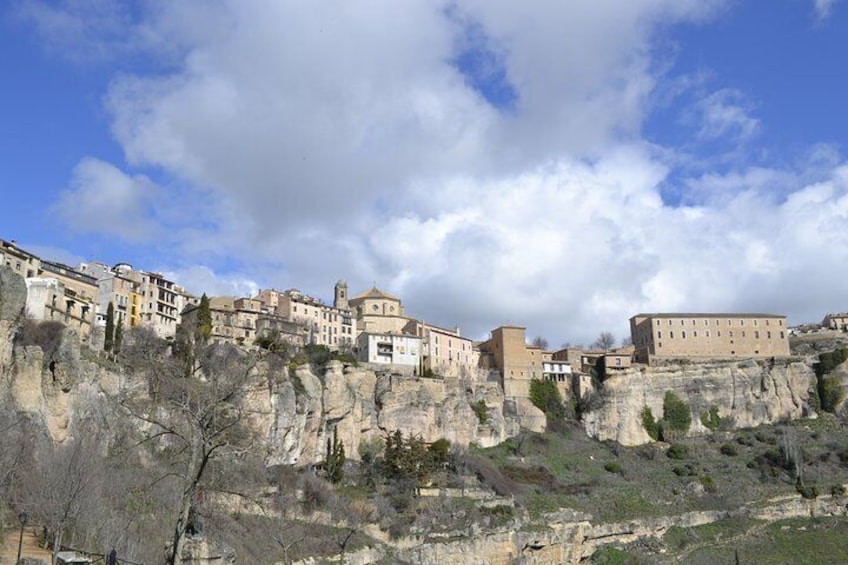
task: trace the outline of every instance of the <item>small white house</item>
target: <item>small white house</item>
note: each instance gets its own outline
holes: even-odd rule
[[[421,356],[422,339],[416,336],[403,334],[390,334],[362,332],[357,338],[357,345],[358,359],[362,362],[413,367],[419,367]]]

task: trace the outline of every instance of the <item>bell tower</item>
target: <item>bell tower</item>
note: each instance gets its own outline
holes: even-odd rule
[[[348,299],[348,286],[345,280],[342,279],[337,282],[334,289],[334,300],[333,304],[334,308],[345,310],[349,310]]]

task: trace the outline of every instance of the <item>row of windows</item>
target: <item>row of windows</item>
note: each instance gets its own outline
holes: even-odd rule
[[[710,338],[711,336],[710,329],[702,333],[702,337]],[[765,339],[772,339],[772,331],[765,331]],[[680,336],[682,340],[687,338],[687,330],[682,330]],[[754,339],[760,339],[760,331],[756,330],[754,332]],[[691,331],[691,335],[694,339],[698,337],[698,330]],[[668,334],[669,339],[674,339],[674,331],[669,331]],[[729,338],[735,337],[732,329],[727,332]],[[657,339],[662,339],[662,331],[657,331]],[[779,332],[780,339],[784,339],[785,335],[783,331]],[[721,330],[716,330],[716,337],[721,337]],[[743,338],[747,336],[746,331],[742,330],[741,335]]]
[[[704,326],[710,326],[710,319],[706,318],[702,320]],[[721,320],[715,318],[714,323],[715,326],[721,326]],[[752,326],[758,326],[759,319],[752,319]],[[733,325],[733,319],[726,319],[726,325]],[[745,319],[739,319],[739,326],[745,326]],[[783,326],[783,320],[777,319],[777,326]],[[680,325],[686,325],[687,320],[680,319]],[[694,326],[697,325],[697,321],[693,318],[690,325]],[[668,319],[667,321],[669,326],[673,325],[673,319]],[[770,320],[766,318],[765,323],[766,327],[770,325]],[[656,323],[657,327],[661,325],[661,320],[657,319]]]

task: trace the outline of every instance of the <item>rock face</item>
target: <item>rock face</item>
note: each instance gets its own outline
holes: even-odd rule
[[[24,279],[7,266],[0,264],[0,373],[5,372],[10,367],[12,355],[13,340],[19,321],[22,316],[26,302],[26,285]]]
[[[326,440],[336,428],[349,458],[359,459],[359,447],[400,429],[405,435],[419,435],[426,443],[445,438],[457,445],[493,446],[518,433],[522,427],[539,430],[544,428],[545,416],[534,406],[522,402],[520,410],[505,400],[497,383],[419,378],[388,373],[376,373],[368,369],[331,362],[320,376],[304,365],[289,374],[285,371],[274,375],[273,384],[267,394],[252,395],[250,410],[258,416],[254,423],[258,431],[267,430],[270,464],[312,464],[323,460]],[[486,421],[482,423],[471,405],[483,401],[487,407]]]
[[[700,421],[700,415],[716,405],[723,424],[733,428],[750,427],[815,415],[809,404],[809,390],[816,377],[812,370],[806,363],[794,361],[749,361],[691,365],[683,364],[671,364],[655,367],[636,367],[615,373],[604,382],[596,409],[584,415],[584,424],[587,434],[600,440],[613,440],[625,445],[640,445],[651,441],[642,424],[641,414],[644,407],[648,406],[658,421],[663,415],[663,402],[666,391],[672,391],[689,405],[692,411],[692,424],[687,435],[697,435],[709,432]]]

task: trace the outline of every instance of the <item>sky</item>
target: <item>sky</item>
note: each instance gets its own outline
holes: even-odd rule
[[[848,310],[848,111],[848,5],[840,0],[603,0],[584,1],[428,0],[292,0],[12,0],[0,5],[0,192],[0,236],[46,258],[69,263],[93,260],[162,272],[195,294],[249,296],[264,288],[297,289],[330,302],[335,281],[345,278],[353,295],[375,286],[402,297],[407,314],[481,340],[502,323],[526,326],[529,339],[541,335],[553,346],[590,343],[604,330],[624,339],[632,315],[642,312],[762,312],[788,315],[790,324],[819,321],[828,312]]]

